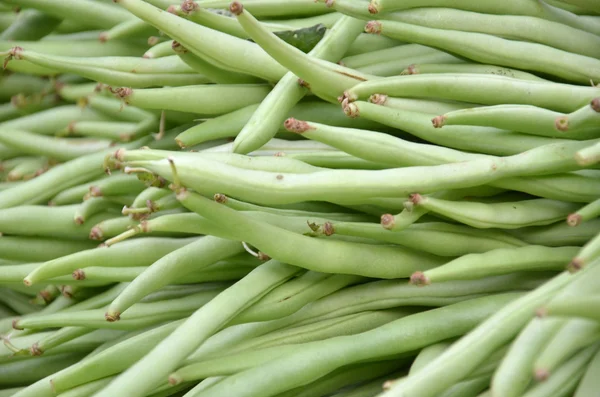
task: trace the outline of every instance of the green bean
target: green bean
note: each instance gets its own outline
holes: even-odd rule
[[[354,42],[349,48],[345,55],[346,56],[351,56],[358,55],[371,52],[393,47],[400,45],[404,43],[388,38],[384,36],[379,36],[363,33],[361,33]]]
[[[406,246],[436,255],[454,257],[470,254],[479,254],[498,249],[513,249],[517,247],[523,247],[526,243],[512,237],[499,231],[483,231],[464,226],[437,222],[414,224],[404,230],[394,230],[393,234],[376,224],[350,222],[335,222],[321,226],[324,235],[331,233],[360,237],[371,238],[375,240]]]
[[[16,312],[20,314],[30,314],[38,311],[40,309],[32,304],[29,299],[25,296],[17,292],[7,288],[0,288],[1,293],[0,296],[0,302]]]
[[[310,303],[295,313],[283,318],[269,321],[238,325],[227,328],[208,340],[190,359],[195,359],[209,355],[217,354],[226,349],[230,349],[242,341],[287,327],[295,327],[342,316],[372,310],[378,310],[394,308],[401,306],[443,306],[482,296],[484,294],[532,289],[539,285],[540,281],[529,275],[519,275],[513,274],[477,280],[452,281],[443,283],[433,284],[427,288],[418,288],[407,283],[403,280],[382,280],[352,287],[346,288],[314,302]]]
[[[437,68],[441,69],[443,73],[451,72],[455,67],[461,72],[467,72],[469,64],[463,64],[465,61],[452,55],[441,52],[439,53],[429,54],[401,60],[402,61],[391,61],[364,66],[358,69],[360,72],[383,77],[396,76],[396,75],[422,73],[418,65],[425,64],[423,65],[433,64],[433,69]],[[473,71],[470,73],[488,73],[489,69]],[[514,73],[520,73],[516,71]]]
[[[527,15],[557,22],[596,34],[600,31],[597,27],[571,13],[547,4],[541,5],[534,1],[530,1],[522,2],[518,1],[504,2],[492,2],[484,4],[477,3],[469,0],[454,1],[440,0],[431,0],[426,3],[415,1],[409,1],[399,4],[389,0],[372,0],[368,11],[373,14],[384,11],[386,13],[398,10],[402,10],[420,7],[451,7],[464,10],[492,14]]]
[[[240,396],[248,396],[252,395],[271,396],[318,379],[324,373],[330,372],[342,366],[361,361],[407,352],[466,332],[511,300],[516,298],[517,294],[502,294],[468,301],[437,309],[427,311],[402,318],[370,331],[351,336],[344,336],[305,344],[297,351],[231,376],[207,390],[203,396],[212,396],[223,395],[224,391]],[[431,327],[435,327],[436,333],[425,332]],[[465,311],[471,315],[467,319]],[[326,356],[320,353],[327,350]],[[254,379],[247,383],[245,379]],[[272,371],[273,367],[279,370]]]
[[[425,347],[421,349],[411,365],[407,376],[410,376],[415,373],[419,371],[428,364],[444,352],[451,344],[453,340],[436,343]]]
[[[285,70],[271,58],[257,45],[235,37],[202,26],[178,17],[168,12],[160,12],[154,7],[139,0],[117,0],[119,4],[136,16],[159,29],[180,43],[186,48],[198,56],[207,56],[216,61],[221,65],[227,65],[228,70],[247,74],[273,81],[279,79],[285,74]],[[208,3],[203,3],[204,7],[209,7]],[[198,37],[202,37],[201,42]]]
[[[515,40],[535,42],[566,51],[595,58],[599,57],[600,53],[597,47],[600,43],[600,39],[597,35],[554,21],[523,15],[491,15],[484,13],[478,13],[450,8],[414,8],[409,10],[387,14],[386,19],[433,28],[485,33]]]
[[[486,204],[474,202],[458,202],[439,199],[428,196],[417,195],[412,196],[413,203],[417,206],[422,206],[431,211],[476,228],[494,228],[511,229],[523,227],[550,224],[562,219],[577,208],[577,204],[545,199],[534,199],[522,201]]]
[[[116,99],[102,96],[100,95],[87,96],[86,101],[87,105],[95,110],[105,114],[113,120],[115,119],[130,122],[143,123],[154,119],[157,125],[158,119],[152,112],[131,106],[123,107],[122,102]]]
[[[581,381],[578,385],[576,390],[574,394],[575,397],[587,397],[592,396],[597,390],[597,384],[598,382],[596,376],[600,363],[600,353],[596,352],[589,363]]]
[[[332,397],[371,397],[375,396],[382,391],[382,385],[390,379],[391,379],[403,376],[407,373],[404,369],[400,371],[397,371],[375,379],[357,386],[350,389],[344,389],[332,395]]]
[[[0,192],[0,208],[6,208],[25,203],[39,203],[49,199],[61,191],[65,189],[99,177],[102,173],[102,169],[101,165],[105,157],[109,152],[113,152],[114,148],[109,151],[102,151],[98,153],[82,156],[59,166],[53,167],[52,169],[27,183],[9,190]],[[140,141],[136,141],[121,146],[123,147],[137,147],[143,144],[147,140],[143,139]]]
[[[568,266],[568,269],[573,272],[578,271],[582,267],[586,266],[591,262],[599,258],[600,254],[600,234],[596,234],[583,246],[581,250]]]
[[[0,383],[3,387],[9,386],[23,386],[36,381],[73,364],[79,361],[84,356],[80,353],[64,353],[66,354],[53,355],[45,357],[41,357],[34,360],[23,360],[7,363],[0,363],[0,372],[2,375]]]
[[[294,17],[320,15],[329,12],[327,9],[317,4],[310,0],[294,0],[287,3],[283,4],[275,0],[247,0],[246,3],[249,10],[260,17],[273,17],[296,16]],[[199,3],[203,8],[226,9],[230,6],[229,0],[207,0]]]
[[[3,233],[14,234],[22,236],[34,236],[76,239],[86,239],[92,226],[101,221],[113,217],[110,213],[102,213],[95,215],[89,219],[85,226],[76,225],[73,221],[75,212],[79,206],[74,205],[59,207],[53,207],[26,205],[0,210],[0,231]]]
[[[26,41],[22,40],[14,41],[0,41],[0,51],[7,51],[16,46],[40,53],[64,56],[94,57],[109,56],[137,56],[142,54],[145,49],[145,45],[141,46],[134,42],[118,41],[113,41],[102,44],[95,35],[93,38],[81,40],[71,39],[67,38],[54,40],[32,41]]]
[[[307,174],[271,173],[239,169],[221,163],[217,169],[213,163],[199,156],[192,161],[186,155],[177,159],[177,166],[181,171],[180,176],[185,185],[207,194],[220,192],[238,197],[246,201],[263,204],[281,204],[302,201],[313,201],[326,200],[332,202],[346,204],[361,204],[371,197],[374,188],[379,197],[401,197],[417,191],[424,193],[452,188],[453,189],[470,187],[490,183],[503,177],[524,176],[577,169],[574,158],[569,155],[580,147],[585,146],[587,142],[570,142],[544,146],[513,156],[500,159],[478,159],[460,163],[423,167],[412,167],[373,171],[345,170],[327,170]],[[166,178],[172,179],[171,165],[165,160],[147,161],[128,161],[128,157],[143,154],[135,151],[119,151],[118,158],[129,166],[142,167],[141,170],[154,172]],[[234,184],[237,179],[244,180],[243,192]],[[352,187],[359,182],[364,189],[358,190]],[[352,178],[353,185],[346,184],[348,178]],[[271,192],[268,197],[263,194],[265,189]],[[395,184],[390,184],[388,180],[395,180]]]
[[[67,105],[38,112],[5,122],[0,125],[4,129],[22,129],[32,133],[36,133],[46,135],[53,135],[58,130],[67,127],[72,121],[107,121],[108,119],[103,115],[91,109],[81,109],[80,107],[72,105]]]
[[[100,379],[90,382],[84,384],[68,390],[60,394],[64,397],[81,397],[90,396],[94,393],[100,390],[113,380],[116,377],[114,376],[104,378]]]
[[[269,87],[265,85],[241,85],[228,84],[224,85],[200,85],[180,87],[173,87],[150,89],[119,89],[118,96],[128,104],[146,109],[166,109],[210,115],[227,113],[244,107],[262,100],[269,91]]]
[[[341,63],[346,66],[352,68],[359,68],[376,64],[381,62],[398,61],[402,61],[416,57],[427,55],[440,54],[443,52],[433,48],[417,44],[405,44],[393,47],[345,57],[341,59]]]
[[[517,79],[536,81],[548,81],[533,74],[514,69],[490,65],[485,65],[473,63],[456,62],[450,63],[451,62],[443,63],[443,58],[441,62],[434,62],[424,59],[416,62],[408,67],[400,73],[404,75],[421,74],[455,73],[476,74],[488,74],[505,76]]]
[[[338,272],[373,277],[388,278],[407,277],[409,271],[418,265],[428,269],[441,264],[442,258],[405,248],[363,244],[340,241],[316,239],[294,233],[276,226],[253,219],[189,191],[180,191],[177,196],[178,200],[187,208],[217,222],[222,226],[231,227],[235,225],[236,230],[231,230],[233,237],[253,245],[270,257],[294,264],[307,269],[332,273]],[[281,244],[282,239],[289,239],[285,245]],[[371,263],[368,269],[364,268],[364,263]],[[313,254],[319,252],[318,258]]]
[[[496,371],[492,379],[491,386],[493,393],[504,396],[509,397],[521,395],[527,388],[533,376],[533,365],[537,355],[547,343],[556,333],[565,322],[560,319],[547,319],[533,318],[520,333],[511,345],[509,350]]]
[[[169,383],[176,384],[186,381],[197,380],[210,376],[231,375],[243,371],[298,350],[305,343],[345,335],[353,335],[373,329],[405,316],[413,314],[415,310],[388,310],[390,311],[367,312],[330,319],[304,326],[273,332],[263,336],[251,339],[232,349],[227,349],[224,353],[207,359],[193,360],[189,359],[185,361],[184,365],[169,375]]]
[[[135,88],[142,88],[158,86],[185,86],[189,85],[207,83],[208,79],[203,76],[187,72],[181,73],[151,73],[124,72],[117,70],[105,69],[101,64],[96,67],[88,66],[77,61],[77,58],[72,60],[68,57],[64,57],[46,54],[41,54],[19,47],[14,47],[10,52],[10,57],[18,63],[22,60],[26,61],[35,65],[62,73],[74,73],[95,81],[111,85],[125,85]]]
[[[548,247],[531,245],[517,248],[501,248],[478,254],[468,254],[447,263],[437,268],[422,272],[417,272],[411,276],[411,282],[420,285],[426,285],[432,282],[485,277],[521,271],[534,271],[538,270],[547,271],[558,271],[564,269],[566,264],[579,252],[579,247]]]
[[[49,203],[50,206],[60,206],[70,204],[74,204],[79,203],[83,201],[86,195],[89,195],[91,185],[92,186],[96,186],[100,180],[109,177],[106,175],[101,178],[102,179],[92,181],[88,181],[80,185],[69,188],[62,191],[52,198]],[[119,179],[120,174],[113,174],[115,178]]]
[[[157,380],[162,376],[166,376],[184,359],[208,338],[218,330],[237,314],[254,303],[268,292],[300,271],[300,269],[293,266],[282,264],[276,261],[269,261],[257,268],[244,278],[220,294],[204,307],[195,312],[192,316],[154,348],[146,356],[120,375],[117,379],[99,393],[99,396],[110,395],[116,390],[122,390],[132,396],[143,396],[155,386]],[[148,377],[148,382],[140,385],[138,376],[131,377],[131,373],[141,373]],[[159,357],[158,362],[155,357]]]
[[[441,395],[441,397],[476,397],[489,386],[490,374],[480,376],[459,382],[454,385]]]
[[[523,397],[539,397],[551,395],[554,396],[568,396],[576,389],[577,385],[584,374],[584,369],[597,351],[600,345],[597,343],[579,352],[566,363],[558,369],[554,375],[546,381],[538,384],[527,391]]]
[[[51,33],[62,20],[35,10],[26,10],[18,14],[18,15],[14,22],[0,34],[0,40],[38,40]]]
[[[182,298],[149,303],[139,303],[128,312],[123,314],[123,318],[117,322],[109,322],[102,318],[103,309],[97,309],[74,312],[55,313],[46,315],[39,315],[17,320],[12,326],[16,329],[35,329],[65,326],[82,326],[94,328],[104,328],[122,330],[132,330],[145,328],[149,326],[188,317],[200,307],[215,298],[223,288],[214,288]]]
[[[304,87],[298,84],[297,78],[292,72],[288,72],[278,83],[253,114],[236,137],[233,147],[234,153],[249,153],[261,147],[274,137],[281,124],[287,115],[298,102],[306,93]],[[334,62],[340,59],[362,30],[362,22],[349,17],[342,17],[308,54],[309,56]]]
[[[178,42],[174,41],[172,45],[174,51],[180,59],[192,69],[198,73],[206,77],[212,81],[221,84],[245,84],[256,83],[260,81],[255,77],[240,73],[237,73],[221,68],[190,52]]]
[[[118,217],[110,219],[101,222],[92,227],[88,237],[92,240],[102,241],[110,237],[114,237],[126,232],[127,231],[134,228],[139,225],[138,221],[129,217]],[[163,212],[150,214],[149,218],[152,219],[165,215]],[[165,211],[168,213],[173,212],[181,212],[178,210],[173,210],[169,211]],[[142,232],[143,231],[137,231],[133,232],[133,236]]]
[[[47,158],[43,157],[32,157],[28,158],[22,158],[22,161],[8,172],[6,177],[7,181],[28,180],[33,178],[41,174],[46,171],[49,167],[49,163]]]
[[[239,2],[233,2],[230,7],[230,11],[236,15],[238,21],[247,33],[271,56],[308,84],[312,91],[324,96],[329,100],[333,102],[337,93],[353,86],[360,81],[367,80],[369,76],[360,74],[354,70],[326,61],[311,57],[294,47],[284,42],[261,25],[248,11],[244,12],[243,7]]]
[[[557,49],[541,44],[508,40],[486,34],[431,28],[399,22],[386,20],[369,22],[365,28],[368,33],[381,34],[399,40],[404,40],[426,45],[434,45],[439,48],[482,63],[493,64],[540,72],[556,76],[564,79],[581,83],[589,81],[589,76],[600,76],[600,62],[594,58]],[[517,57],[516,52],[520,52],[521,56]]]
[[[148,134],[153,125],[145,125],[129,122],[91,122],[83,121],[81,122],[72,122],[64,129],[57,132],[57,136],[69,136],[73,135],[104,139],[109,139],[112,141],[120,141],[127,142],[140,137],[141,135]],[[153,119],[151,124],[154,124]]]
[[[389,107],[361,101],[357,101],[346,106],[347,113],[354,117],[363,117],[373,121],[380,122],[391,127],[402,129],[415,136],[435,144],[457,149],[495,155],[510,155],[551,143],[558,143],[562,140],[516,133],[512,131],[503,130],[487,127],[465,126],[449,126],[439,130],[432,125],[430,116],[420,112]],[[480,139],[485,136],[485,140]]]
[[[50,137],[21,130],[11,129],[3,129],[0,133],[0,142],[29,154],[36,155],[47,156],[62,161],[68,161],[84,155],[94,153],[110,147],[110,141],[81,138],[74,138],[68,139],[62,138]]]
[[[124,370],[141,358],[149,351],[151,346],[156,344],[167,336],[181,324],[184,320],[178,320],[157,327],[133,336],[109,347],[89,357],[70,367],[51,376],[50,382],[43,386],[45,390],[53,391],[55,393],[60,393],[83,384],[109,376],[117,374]],[[52,389],[49,388],[51,383]]]
[[[352,385],[359,384],[385,374],[390,374],[392,370],[397,370],[403,366],[408,360],[404,356],[399,359],[370,363],[356,364],[351,366],[343,367],[328,374],[316,381],[299,387],[277,395],[277,397],[288,397],[293,396],[302,397],[306,397],[318,395],[330,395],[324,393],[331,393],[339,389]]]
[[[420,372],[393,387],[383,395],[392,396],[404,393],[412,394],[415,387],[419,387],[419,395],[425,397],[434,395],[462,378],[474,369],[493,351],[509,342],[530,318],[533,309],[549,299],[556,292],[574,280],[578,280],[577,275],[582,276],[579,272],[574,277],[567,272],[563,272],[532,292],[504,306],[491,316],[478,327],[457,342],[439,357]],[[452,363],[463,363],[460,367]]]
[[[0,257],[4,259],[16,260],[28,262],[39,262],[53,259],[91,248],[96,245],[94,243],[83,241],[64,240],[56,238],[29,237],[17,236],[2,236],[0,239]]]
[[[195,270],[201,269],[221,260],[225,259],[242,252],[244,248],[237,242],[226,240],[211,236],[205,236],[193,243],[167,254],[157,261],[130,284],[113,300],[106,313],[106,318],[118,320],[120,314],[149,294],[169,284],[171,280],[175,280]]]
[[[563,2],[585,9],[583,10],[595,12],[597,13],[600,12],[600,8],[595,2],[588,0],[567,0]]]
[[[571,226],[578,226],[582,222],[589,221],[600,216],[600,199],[597,199],[574,212],[567,217],[567,223]]]
[[[94,215],[107,211],[113,210],[117,210],[119,206],[119,203],[109,199],[102,197],[91,197],[78,206],[78,207],[75,211],[73,221],[78,225],[82,225],[88,219]]]
[[[172,48],[173,40],[168,40],[163,42],[162,42],[155,45],[149,49],[144,53],[143,58],[147,58],[151,59],[156,58],[161,58],[167,56],[175,54]]]
[[[18,387],[14,388],[2,388],[0,391],[0,397],[9,397],[14,395],[24,388],[22,387]]]
[[[17,5],[23,7],[31,7],[61,19],[66,18],[81,21],[90,26],[102,28],[109,28],[122,22],[132,18],[129,14],[111,5],[94,1],[78,1],[68,0],[59,4],[50,4],[41,0],[7,0],[7,3]]]
[[[264,321],[276,318],[281,318],[287,315],[294,313],[300,309],[305,305],[337,291],[350,285],[356,284],[362,282],[363,278],[354,276],[342,275],[330,275],[311,272],[310,271],[291,281],[275,289],[265,296],[254,305],[238,315],[231,324],[259,321]]]
[[[569,84],[520,80],[498,75],[464,74],[450,74],[415,75],[391,77],[360,83],[348,90],[345,95],[350,101],[361,98],[367,98],[373,94],[386,94],[391,96],[414,97],[434,97],[438,99],[447,99],[491,105],[502,104],[527,104],[563,112],[569,112],[579,109],[598,95],[598,89],[594,87],[575,86]]]
[[[384,95],[374,94],[369,98],[369,102],[397,109],[415,112],[433,114],[439,114],[467,108],[474,108],[481,105],[452,101],[436,100],[401,98],[395,98]]]
[[[557,138],[580,139],[591,139],[597,134],[590,129],[570,131],[571,125],[569,115],[565,116],[563,114],[545,109],[527,105],[497,105],[494,106],[460,110],[444,114],[433,119],[434,126],[440,128],[446,125],[476,125],[513,130],[529,134]]]
[[[125,38],[126,39],[134,37],[146,37],[158,34],[156,29],[140,19],[131,19],[122,22],[114,26],[108,30],[100,34],[99,38],[102,42],[106,41]]]
[[[90,197],[115,196],[133,194],[137,194],[145,188],[144,184],[136,178],[130,175],[122,174],[112,176],[109,178],[105,178],[89,183],[88,188]]]
[[[30,285],[51,278],[69,274],[74,271],[80,268],[83,262],[88,266],[101,265],[113,267],[134,266],[148,266],[169,253],[194,242],[195,239],[144,238],[129,240],[111,248],[103,247],[82,251],[46,262],[37,268],[24,279],[25,284]]]
[[[569,298],[568,302],[562,301],[554,301],[543,308],[543,313],[546,315],[557,316],[578,317],[587,318],[598,321],[600,316],[597,312],[596,307],[586,305],[593,305],[598,303],[596,297],[592,296],[581,296],[579,297],[576,296]]]

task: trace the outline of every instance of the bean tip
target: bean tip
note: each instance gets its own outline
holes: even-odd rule
[[[368,101],[371,103],[379,105],[385,105],[388,99],[388,96],[384,94],[374,94],[369,97]]]
[[[371,1],[368,6],[368,12],[371,14],[377,14],[379,11],[379,5],[377,1]]]
[[[106,321],[111,322],[115,322],[119,320],[120,320],[120,313],[115,311],[109,311],[105,313],[105,317]]]
[[[413,273],[410,277],[410,283],[417,286],[425,286],[430,284],[430,279],[422,272],[418,271]]]
[[[446,116],[444,115],[440,115],[435,117],[431,120],[434,127],[435,128],[442,128],[444,125],[446,120]]]
[[[13,329],[18,330],[23,330],[24,328],[20,326],[20,322],[19,324],[20,319],[17,318],[12,320],[12,324],[11,324]]]
[[[314,128],[309,125],[306,121],[298,120],[292,117],[293,118],[288,118],[284,123],[284,128],[289,131],[292,132],[296,133],[301,134],[309,130],[314,129]]]
[[[219,193],[218,193],[213,196],[215,202],[222,204],[226,203],[228,201],[228,197],[226,195]]]
[[[195,11],[199,8],[198,4],[192,0],[184,0],[181,4],[180,8],[181,12],[185,14],[189,14]]]
[[[100,241],[103,240],[103,234],[101,228],[98,226],[94,226],[90,231],[89,235],[89,239],[92,240]]]
[[[560,116],[555,119],[555,121],[554,125],[556,130],[561,131],[563,132],[568,130],[569,128],[569,121],[567,116]]]
[[[382,30],[382,26],[381,22],[377,21],[370,21],[366,24],[364,29],[366,33],[373,34],[380,34]]]
[[[550,373],[547,369],[539,368],[534,370],[534,377],[536,381],[541,382],[542,382],[548,379],[550,375]]]
[[[327,236],[330,236],[334,234],[335,233],[335,229],[333,224],[330,222],[325,222],[322,227],[323,234]]]
[[[569,226],[574,227],[575,227],[581,224],[582,220],[582,216],[576,213],[575,213],[568,215],[568,216],[566,221]]]
[[[383,228],[388,230],[392,230],[394,228],[395,224],[395,219],[394,215],[390,214],[383,214],[380,219],[380,222]]]
[[[39,356],[43,354],[43,350],[40,348],[38,343],[36,342],[30,347],[29,351],[31,356]]]
[[[535,312],[536,317],[541,318],[545,317],[548,315],[548,311],[547,308],[543,307],[539,307],[541,308],[537,308]]]
[[[76,269],[72,274],[73,279],[78,280],[85,280],[86,276],[84,271],[81,269]]]
[[[584,263],[583,259],[577,257],[572,259],[570,263],[567,265],[567,269],[570,273],[574,273],[580,270],[584,267],[585,263]]]
[[[600,114],[600,97],[595,97],[597,98],[592,99],[590,103],[591,108],[596,112],[599,112]]]
[[[174,374],[170,374],[168,378],[168,383],[172,385],[177,385],[183,382],[183,380],[181,376],[176,373],[172,373]]]
[[[108,32],[101,32],[98,38],[101,43],[104,43],[109,40],[108,39],[109,37]]]
[[[355,103],[351,102],[344,102],[343,105],[343,110],[345,115],[351,118],[356,118],[360,116],[360,111],[358,107]]]
[[[413,204],[413,205],[417,205],[421,204],[424,198],[420,194],[416,193],[409,195],[409,202]]]
[[[243,13],[243,6],[240,2],[236,1],[230,3],[229,10],[231,13],[237,16],[238,16]]]
[[[23,281],[24,285],[29,286],[31,286],[33,283],[30,277],[28,276],[23,279]]]

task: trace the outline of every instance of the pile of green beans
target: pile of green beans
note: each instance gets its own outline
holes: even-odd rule
[[[600,118],[600,6],[594,0],[202,0],[0,0],[0,297],[0,397],[558,397],[596,397],[600,388]]]

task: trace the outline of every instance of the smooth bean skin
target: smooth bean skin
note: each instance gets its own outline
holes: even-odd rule
[[[541,382],[531,388],[528,392],[524,394],[524,397],[540,397],[552,395],[570,395],[576,388],[579,381],[583,375],[585,367],[599,349],[600,345],[597,343],[579,352],[566,363],[558,369],[554,375],[545,382]]]
[[[545,199],[535,199],[509,203],[494,203],[490,204],[471,202],[453,202],[430,197],[423,197],[413,199],[417,206],[422,206],[430,211],[443,215],[476,228],[492,228],[511,229],[523,227],[550,224],[562,219],[579,206],[577,204]]]
[[[579,250],[579,247],[549,247],[529,245],[517,248],[501,248],[478,254],[468,254],[447,263],[439,267],[414,275],[414,282],[427,284],[431,282],[484,277],[521,271],[534,271],[538,270],[547,271],[562,271]]]
[[[598,310],[600,299],[592,295],[588,295],[584,296],[574,296],[569,298],[568,301],[559,301],[555,300],[543,308],[544,312],[551,316],[568,317],[576,317],[585,318],[597,321],[600,321],[600,311]]]
[[[527,104],[561,112],[572,112],[587,104],[598,95],[598,88],[556,83],[519,80],[503,76],[474,74],[451,74],[412,75],[383,78],[368,81],[358,84],[347,91],[346,96],[349,100],[365,99],[374,94],[385,94],[390,96],[407,97],[430,97],[491,105],[510,104]]]
[[[2,236],[0,239],[0,257],[4,259],[15,260],[27,262],[40,262],[50,260],[84,250],[93,248],[96,244],[92,242],[65,240],[54,238],[11,236]]]
[[[243,252],[244,248],[239,242],[231,241],[212,236],[205,236],[192,243],[175,250],[156,261],[145,271],[131,282],[108,307],[107,316],[111,318],[116,318],[134,304],[149,294],[190,273],[194,270],[200,270],[219,261]]]
[[[52,375],[50,381],[44,386],[44,390],[51,390],[55,393],[60,393],[77,386],[108,376],[117,374],[129,367],[143,356],[156,344],[168,335],[181,324],[183,320],[177,320],[149,330],[124,340],[107,348],[80,362]]]
[[[346,288],[314,302],[310,303],[292,315],[276,320],[237,325],[225,329],[211,338],[188,359],[195,359],[209,355],[218,354],[225,349],[229,350],[243,341],[281,329],[310,324],[318,321],[371,310],[379,310],[405,306],[426,306],[435,307],[447,305],[482,296],[489,293],[499,293],[510,291],[528,290],[537,287],[546,277],[541,278],[514,274],[505,276],[493,277],[479,280],[455,281],[433,284],[427,288],[419,288],[402,280],[383,280]]]
[[[255,395],[270,396],[310,382],[335,369],[354,362],[410,351],[466,332],[483,320],[496,310],[517,297],[520,294],[503,294],[490,297],[480,298],[408,316],[372,330],[353,336],[343,336],[306,344],[303,349],[234,375],[204,392],[202,397],[217,396],[232,392],[239,396],[251,396]],[[427,332],[433,325],[435,321],[435,333]],[[327,355],[318,354],[327,350]]]
[[[598,389],[598,379],[596,375],[600,369],[600,353],[596,352],[594,356],[591,360],[586,370],[584,375],[575,392],[574,397],[589,397],[593,396]]]
[[[24,386],[43,378],[64,368],[76,363],[84,357],[84,354],[78,353],[62,353],[64,354],[52,355],[45,357],[40,357],[30,360],[22,360],[4,363],[0,363],[0,369],[1,379],[0,384],[4,387]]]
[[[133,266],[148,266],[169,253],[194,242],[195,238],[182,239],[156,238],[148,238],[128,240],[113,247],[101,247],[79,252],[52,260],[44,263],[26,277],[24,281],[28,286],[50,278],[67,275],[80,268],[84,263],[86,267],[98,265],[114,267]]]
[[[294,266],[287,265],[271,260],[259,266],[240,281],[224,291],[202,308],[197,311],[160,343],[147,355],[127,370],[106,388],[99,393],[99,397],[103,395],[108,396],[114,395],[115,391],[121,390],[132,396],[138,396],[142,397],[151,390],[162,376],[166,377],[182,361],[208,338],[228,322],[233,317],[254,303],[268,292],[302,270]],[[140,385],[138,381],[140,376],[148,377],[148,383]],[[133,372],[138,377],[130,377]]]

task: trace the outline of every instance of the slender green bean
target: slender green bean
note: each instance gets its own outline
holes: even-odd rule
[[[485,277],[521,271],[534,271],[538,270],[547,271],[561,271],[579,251],[579,247],[548,247],[531,245],[517,248],[501,248],[478,254],[469,254],[449,262],[437,268],[422,272],[417,272],[411,276],[411,282],[420,285],[426,285],[432,282]]]
[[[85,356],[81,353],[66,353],[62,354],[54,355],[27,360],[21,360],[5,363],[0,363],[0,372],[2,375],[0,382],[0,386],[5,387],[24,386],[43,378],[76,363]]]
[[[297,78],[292,72],[288,72],[278,83],[253,114],[236,137],[233,147],[235,153],[249,153],[261,147],[274,137],[284,119],[298,101],[306,94],[306,90],[298,83]],[[362,22],[349,17],[342,17],[336,23],[310,52],[308,56],[335,62],[339,60],[362,30]]]
[[[278,80],[287,72],[263,51],[258,45],[191,22],[165,11],[160,10],[140,0],[117,0],[117,3],[139,18],[154,26],[181,44],[199,57],[207,57],[208,62],[213,59],[221,65],[226,65],[228,70],[252,75],[272,81]],[[203,3],[204,7],[209,7],[209,3]],[[309,2],[303,0],[304,6]]]
[[[145,52],[143,55],[143,58],[153,59],[154,58],[160,58],[168,56],[175,54],[172,48],[173,40],[168,40],[163,42],[156,44]]]
[[[274,261],[269,261],[257,268],[237,283],[220,294],[205,306],[197,311],[170,335],[161,342],[146,356],[120,375],[116,380],[98,394],[110,396],[117,390],[121,390],[132,396],[143,396],[150,391],[163,376],[167,376],[182,361],[209,337],[217,331],[237,314],[254,303],[271,290],[299,272],[299,268]],[[131,377],[132,373],[144,374],[148,378],[148,382],[140,385],[139,376]]]
[[[417,349],[438,341],[453,337],[468,331],[495,311],[517,297],[519,294],[503,294],[490,297],[480,298],[408,316],[372,330],[351,336],[343,336],[305,344],[292,353],[231,376],[202,393],[205,397],[223,395],[223,393],[234,393],[238,396],[249,396],[254,395],[271,396],[318,379],[323,374],[352,363],[401,353]],[[424,331],[432,326],[436,329],[436,333]],[[465,311],[469,311],[469,317],[465,316]],[[323,351],[329,352],[324,356]],[[252,382],[245,381],[252,378]]]
[[[23,280],[26,285],[31,285],[52,278],[69,274],[81,267],[83,262],[87,266],[96,266],[100,265],[110,267],[143,266],[148,266],[169,253],[194,242],[196,238],[180,239],[156,238],[150,238],[134,239],[121,243],[115,247],[103,247],[82,251],[46,262],[38,267]]]
[[[574,396],[577,397],[588,397],[592,396],[597,390],[598,384],[598,380],[596,376],[598,369],[600,369],[600,353],[596,352],[590,362],[581,381],[577,387]]]
[[[164,256],[156,262],[139,276],[120,293],[118,297],[113,300],[106,313],[106,318],[118,320],[120,314],[149,294],[169,284],[171,281],[197,270],[204,268],[217,262],[243,252],[243,246],[237,242],[226,240],[211,236],[205,236],[193,243],[187,245]]]
[[[579,381],[583,376],[585,368],[594,355],[598,350],[600,344],[597,343],[579,352],[566,363],[558,369],[554,375],[546,381],[537,384],[525,393],[523,397],[539,397],[551,395],[556,396],[562,395],[563,396],[571,395],[576,388]]]
[[[96,244],[91,242],[81,241],[65,240],[49,237],[44,238],[40,237],[8,236],[2,236],[0,239],[0,258],[28,262],[38,262],[50,260],[78,252],[84,250],[93,248]]]
[[[349,101],[366,98],[373,94],[386,94],[392,96],[426,98],[447,99],[491,105],[502,104],[526,104],[563,112],[571,112],[578,109],[587,104],[598,95],[599,89],[595,87],[576,86],[562,83],[542,82],[514,79],[506,76],[473,74],[450,74],[410,75],[384,78],[360,83],[345,92],[345,96]]]
[[[578,226],[581,222],[585,222],[591,220],[600,216],[600,199],[598,199],[581,208],[567,217],[567,223],[571,226]]]
[[[0,34],[0,40],[38,40],[51,33],[58,25],[62,20],[51,16],[36,10],[29,9],[19,13],[15,21]]]
[[[600,56],[598,48],[600,44],[600,38],[595,34],[555,21],[523,15],[491,15],[487,13],[479,13],[452,8],[428,8],[415,8],[385,15],[385,19],[441,29],[455,30],[490,34],[514,40],[535,42],[566,51],[596,58]]]

